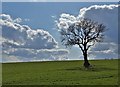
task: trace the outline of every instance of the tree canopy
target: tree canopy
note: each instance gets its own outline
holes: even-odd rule
[[[63,26],[63,28],[60,28],[61,40],[62,44],[66,46],[66,47],[76,45],[78,45],[82,52],[84,56],[84,60],[87,61],[87,53],[90,47],[94,45],[96,42],[100,42],[103,41],[104,35],[104,33],[102,32],[104,32],[106,28],[103,24],[99,24],[98,22],[93,21],[89,19],[84,18],[80,20],[75,22],[68,26],[67,24],[63,22],[62,24],[61,22],[61,26]],[[87,65],[86,67],[88,67]]]

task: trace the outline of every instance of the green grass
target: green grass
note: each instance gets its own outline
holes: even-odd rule
[[[3,70],[3,85],[117,85],[118,79],[118,60],[91,60],[90,62],[93,66],[94,68],[89,70],[85,70],[82,65],[83,63],[83,61],[63,61],[45,62],[39,62],[21,63],[6,63],[2,64]]]

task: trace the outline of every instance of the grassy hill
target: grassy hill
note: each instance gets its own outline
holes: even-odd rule
[[[5,63],[2,65],[3,69],[3,85],[117,85],[118,79],[118,60],[91,60],[90,62],[94,67],[94,68],[89,70],[85,70],[82,65],[83,63],[83,61],[63,61],[45,62],[38,62],[20,63]]]

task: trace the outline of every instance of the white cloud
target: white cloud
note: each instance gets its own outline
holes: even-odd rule
[[[57,47],[57,43],[53,37],[48,32],[41,29],[38,29],[34,30],[29,27],[30,26],[25,25],[21,25],[17,23],[13,22],[14,20],[9,21],[10,17],[9,16],[9,20],[6,16],[6,20],[5,18],[0,20],[0,22],[1,20],[0,25],[2,25],[3,29],[2,30],[2,35],[6,40],[3,41],[4,44],[7,40],[7,44],[5,45],[9,44],[10,46],[10,43],[13,47],[13,45],[17,47],[27,48],[36,49],[48,49],[55,48]]]
[[[25,62],[19,59],[21,58],[14,56],[4,54],[2,54],[2,61],[0,61],[1,62],[7,63],[8,62]]]
[[[92,6],[91,6],[87,8],[80,9],[80,15],[79,13],[78,18],[85,17],[85,18],[89,18],[97,22],[102,23],[105,25],[108,30],[108,32],[107,30],[105,35],[108,36],[106,37],[112,40],[117,43],[118,37],[118,32],[117,34],[118,30],[118,5],[94,5]]]
[[[68,53],[69,52],[63,49],[29,49],[25,48],[27,49],[23,48],[18,48],[20,49],[16,48],[8,48],[5,50],[3,50],[3,54],[6,54],[5,56],[3,55],[3,59],[7,57],[6,56],[7,54],[8,59],[10,55],[10,57],[11,59],[11,56],[15,56],[15,59],[18,59],[20,61],[25,61],[40,60],[62,60],[67,59],[66,53],[67,55]],[[10,59],[12,61],[14,60],[12,60]]]
[[[112,12],[115,11],[116,13],[115,8],[117,9],[118,7],[118,5],[111,4],[113,5],[93,5],[89,7],[87,7],[80,9],[79,17],[86,17],[86,15],[90,16],[90,14],[86,14],[89,12],[91,12],[91,15],[95,15],[99,14],[99,13],[104,14],[109,14],[111,10]],[[106,11],[107,11],[106,13],[102,13]],[[101,10],[101,11],[100,12],[100,10]],[[97,12],[98,12],[98,13],[97,13]]]
[[[51,60],[56,60],[60,59],[59,55],[60,57],[61,55],[61,60],[63,57],[63,60],[65,56],[67,57],[68,52],[67,50],[63,50],[58,48],[58,45],[56,41],[53,37],[49,32],[45,31],[42,29],[38,29],[34,30],[29,27],[30,26],[24,25],[19,24],[19,22],[23,19],[18,18],[14,20],[12,19],[10,15],[2,14],[1,13],[0,17],[2,17],[2,19],[0,19],[0,24],[2,27],[2,40],[3,52],[3,56],[4,54],[6,59],[6,55],[11,57],[9,58],[12,62],[11,56],[16,56],[13,59],[15,58],[15,61],[18,57],[18,60],[23,61],[27,60],[28,61],[32,60],[32,58],[36,58],[33,60],[42,60],[42,58],[46,58]],[[4,59],[4,56],[3,57]],[[51,56],[51,59],[50,58]]]
[[[106,53],[108,49],[108,51],[111,50],[113,51],[119,47],[116,46],[118,45],[112,42],[108,43],[102,42],[104,43],[99,43],[94,46],[91,50],[92,51],[106,51]]]
[[[0,18],[2,18],[4,20],[11,22],[13,21],[10,15],[4,14],[0,14]]]
[[[21,23],[22,21],[22,19],[20,18],[16,18],[16,19],[12,21],[16,23]]]
[[[100,23],[104,24],[108,30],[108,31],[105,32],[105,38],[103,43],[97,44],[96,44],[92,50],[91,54],[95,56],[95,58],[117,58],[118,56],[118,51],[117,53],[118,47],[118,6],[120,5],[94,5],[87,8],[84,8],[80,9],[80,14],[78,15],[78,19],[79,18],[83,17],[88,18]]]
[[[74,16],[69,14],[63,13],[60,15],[59,21],[57,21],[57,25],[59,28],[60,29],[66,29],[72,24],[76,22],[77,22],[77,18]]]
[[[92,53],[96,56],[95,58],[99,57],[101,56],[102,58],[106,58],[108,55],[108,57],[112,56],[110,57],[115,57],[119,54],[116,53],[118,45],[117,42],[118,44],[118,6],[120,5],[116,5],[112,4],[114,5],[93,5],[89,7],[87,7],[81,8],[79,13],[78,16],[74,16],[67,13],[66,15],[66,13],[62,13],[58,21],[56,22],[58,27],[63,30],[67,32],[67,28],[72,24],[77,22],[82,18],[86,18],[96,21],[96,22],[104,24],[108,30],[105,32],[105,36],[104,43],[97,45],[99,46],[95,45],[96,49],[94,47],[94,51],[92,50],[94,52],[90,52]],[[101,54],[101,55],[97,55],[97,53]],[[103,57],[102,54],[104,55]]]
[[[105,42],[97,44],[90,50],[90,52],[89,53],[91,58],[94,54],[94,58],[118,58],[118,44],[116,44],[112,42],[106,43],[107,42],[103,43]]]

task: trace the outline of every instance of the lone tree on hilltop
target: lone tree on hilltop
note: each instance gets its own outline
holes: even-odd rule
[[[106,27],[102,24],[100,24],[89,19],[86,19],[84,18],[79,21],[72,24],[65,29],[61,29],[60,32],[62,40],[61,41],[65,46],[69,46],[78,45],[81,50],[84,57],[84,66],[85,68],[89,68],[90,66],[90,64],[88,60],[88,52],[89,48],[95,44],[96,42],[100,42],[102,41],[104,36],[103,33],[104,32]],[[65,24],[62,25],[65,26]]]

